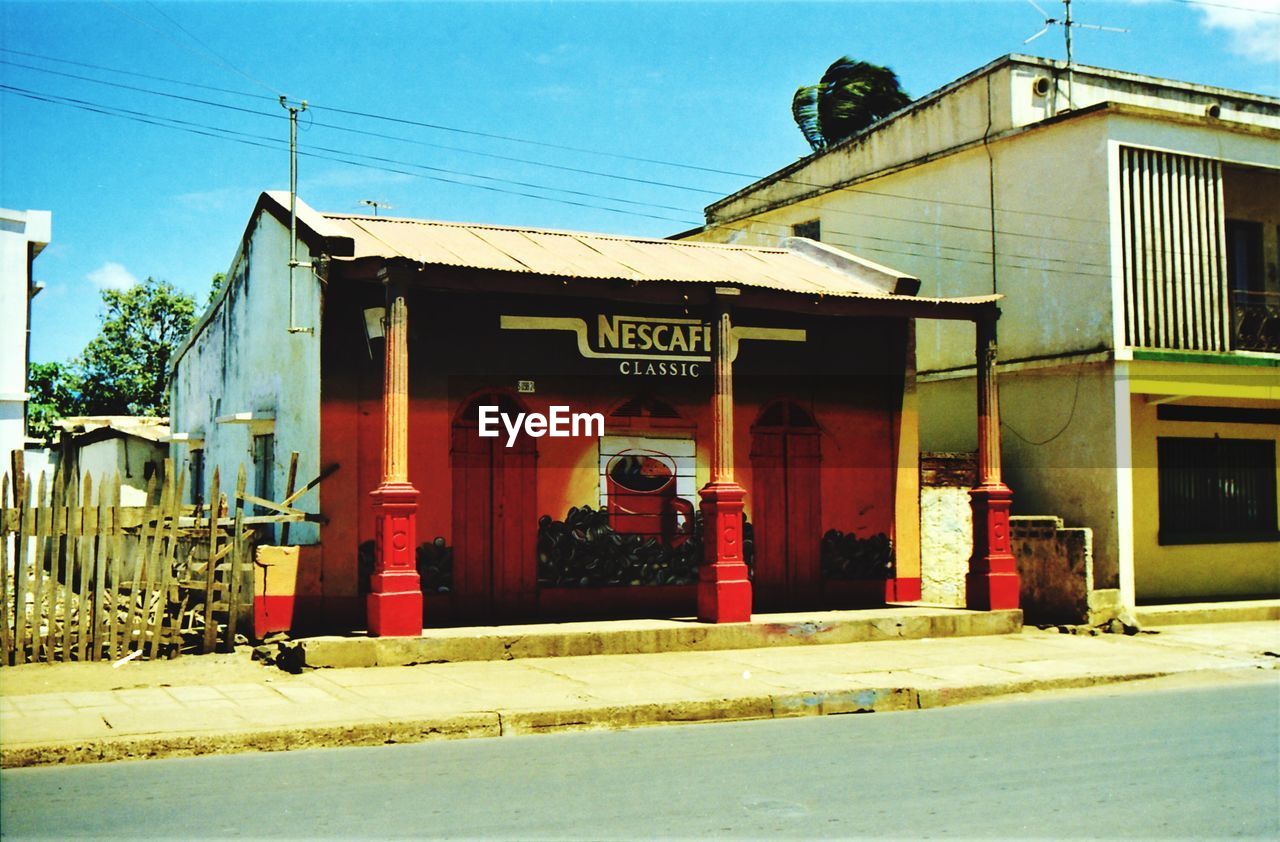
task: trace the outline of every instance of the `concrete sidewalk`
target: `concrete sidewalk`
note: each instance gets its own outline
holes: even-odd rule
[[[93,663],[7,667],[0,671],[0,760],[5,767],[260,750],[420,741],[425,739],[517,735],[553,730],[929,708],[1025,691],[1079,687],[1192,672],[1276,670],[1280,657],[1280,623],[1264,622],[1170,627],[1135,637],[1067,635],[1028,629],[1016,634],[750,649],[470,661],[409,666],[322,669],[293,675],[249,661],[248,648],[231,655],[189,657],[167,662]]]

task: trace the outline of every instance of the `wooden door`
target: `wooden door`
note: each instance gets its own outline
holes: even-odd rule
[[[751,510],[755,549],[753,602],[764,609],[804,608],[816,602],[821,590],[820,549],[821,536],[820,431],[812,415],[793,402],[779,401],[765,406],[752,429],[752,469]]]
[[[505,434],[495,438],[478,436],[478,408],[482,405],[498,406],[501,413],[514,414],[525,410],[510,396],[503,393],[487,393],[470,400],[455,419],[452,431],[452,516],[454,543],[453,582],[455,615],[469,621],[500,621],[527,618],[536,604],[536,446],[532,438],[522,435],[508,448]]]

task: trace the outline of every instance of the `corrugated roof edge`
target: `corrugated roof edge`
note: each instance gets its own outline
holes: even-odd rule
[[[473,229],[542,234],[581,238],[604,239],[609,240],[717,250],[745,251],[759,253],[782,253],[788,250],[784,247],[775,247],[673,240],[666,238],[640,237],[585,231],[541,228],[526,226],[506,226],[487,223],[474,223],[457,221],[349,214],[323,213],[322,216],[328,220],[346,220],[365,222],[409,224],[467,229]]]
[[[811,239],[799,237],[790,237],[782,240],[786,249],[821,265],[842,272],[893,294],[915,296],[922,285],[919,278]]]

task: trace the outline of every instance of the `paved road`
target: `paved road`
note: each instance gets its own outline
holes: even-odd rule
[[[5,836],[225,836],[623,837],[1090,836],[1280,836],[1280,686],[1274,680],[1177,689],[1096,691],[915,712],[686,726],[422,744],[16,770],[0,773],[0,828]]]

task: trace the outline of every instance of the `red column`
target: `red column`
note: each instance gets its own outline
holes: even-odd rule
[[[724,623],[749,621],[751,616],[751,586],[742,550],[742,518],[745,490],[733,480],[733,415],[731,322],[727,308],[722,308],[718,313],[713,329],[714,392],[713,397],[713,441],[710,483],[700,491],[701,507],[704,518],[704,561],[700,569],[697,590],[698,619],[703,622]]]
[[[978,461],[979,485],[970,492],[973,517],[973,552],[966,580],[966,606],[978,610],[1015,609],[1019,606],[1020,583],[1009,537],[1009,514],[1013,492],[1001,480],[1000,427],[996,367],[996,313],[977,322],[977,346]]]
[[[388,286],[388,308],[385,335],[384,422],[382,482],[372,494],[377,518],[375,566],[367,599],[368,631],[371,636],[416,636],[422,633],[423,599],[415,560],[417,492],[407,479],[408,373],[407,335],[407,310],[403,286]]]

